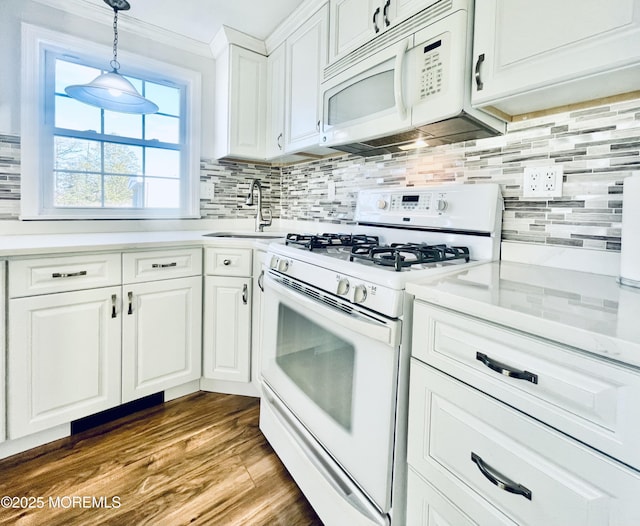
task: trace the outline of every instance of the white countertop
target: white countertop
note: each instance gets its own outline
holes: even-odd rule
[[[640,368],[640,289],[619,285],[614,277],[590,273],[503,261],[488,263],[442,276],[407,284],[407,290],[418,299],[555,341]]]
[[[160,248],[172,246],[204,246],[209,245],[244,246],[260,248],[265,248],[268,243],[276,240],[263,236],[274,236],[276,232],[255,233],[256,237],[235,238],[231,237],[203,237],[212,231],[185,230],[183,231],[125,232],[99,233],[50,234],[13,235],[0,236],[0,257],[4,258],[76,252]],[[246,231],[238,231],[239,234],[254,234]]]

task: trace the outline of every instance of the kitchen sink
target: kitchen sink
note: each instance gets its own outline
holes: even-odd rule
[[[204,237],[228,238],[251,239],[274,239],[283,238],[286,236],[283,234],[261,233],[260,232],[250,233],[240,233],[218,232],[212,232],[214,233],[204,234]]]

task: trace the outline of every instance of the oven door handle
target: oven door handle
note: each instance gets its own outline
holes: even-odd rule
[[[285,297],[300,304],[304,310],[308,310],[328,319],[334,324],[345,327],[352,331],[370,338],[392,346],[398,344],[399,331],[394,327],[401,322],[387,322],[379,321],[374,318],[359,313],[355,310],[350,313],[337,309],[331,305],[319,302],[301,293],[295,292],[280,284],[267,274],[269,280],[272,285],[267,290],[275,291],[277,295]]]
[[[271,391],[267,386],[263,384],[263,394],[272,409],[275,416],[288,431],[290,436],[323,477],[344,500],[375,524],[381,526],[389,526],[389,515],[382,515],[378,509],[361,494],[361,490],[346,477],[341,475],[331,464],[332,460],[323,458],[322,451],[318,451],[311,441],[307,431],[288,414],[281,401]]]

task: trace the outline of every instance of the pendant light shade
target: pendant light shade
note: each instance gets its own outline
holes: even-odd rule
[[[133,85],[118,72],[120,65],[117,59],[117,47],[118,39],[117,22],[118,10],[127,10],[131,7],[126,0],[103,0],[114,9],[114,32],[113,59],[111,63],[113,70],[97,77],[88,84],[66,86],[65,92],[71,97],[82,102],[109,110],[118,112],[140,114],[156,113],[159,109],[156,104],[140,95]]]
[[[132,84],[115,70],[114,71],[102,74],[89,83],[81,85],[72,85],[65,88],[65,92],[73,98],[82,102],[116,112],[143,114],[154,113],[158,111],[158,106],[140,95]]]

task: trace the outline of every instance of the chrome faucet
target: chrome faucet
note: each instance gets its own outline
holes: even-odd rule
[[[272,214],[271,210],[268,206],[263,209],[262,204],[262,187],[258,179],[252,179],[250,189],[245,205],[254,206],[254,196],[256,188],[257,190],[257,206],[255,224],[255,232],[262,232],[264,227],[272,225]],[[268,212],[268,216],[265,220],[264,212]]]

